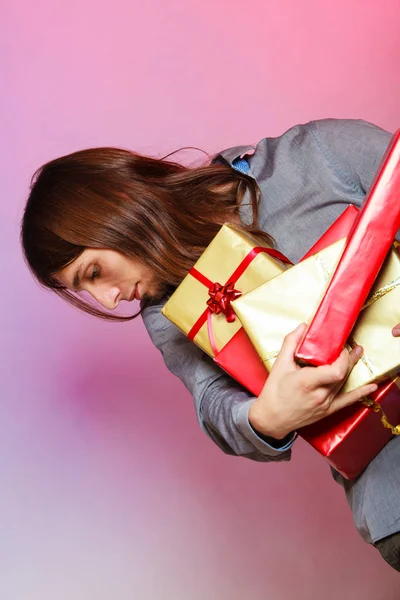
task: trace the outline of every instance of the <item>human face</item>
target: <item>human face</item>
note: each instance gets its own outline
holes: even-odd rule
[[[107,310],[112,310],[116,308],[121,300],[131,301],[135,299],[140,300],[144,297],[153,297],[158,291],[151,270],[138,261],[130,258],[119,252],[107,249],[95,249],[89,248],[84,250],[82,254],[57,274],[58,281],[68,289],[75,292],[86,291],[100,304]]]

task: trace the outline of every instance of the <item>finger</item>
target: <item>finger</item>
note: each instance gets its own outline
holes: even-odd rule
[[[328,412],[329,415],[341,409],[351,405],[358,401],[360,401],[376,391],[378,388],[377,384],[368,384],[352,391],[344,394],[340,394],[334,398],[330,405]]]
[[[310,369],[310,373],[307,373],[310,383],[316,387],[320,386],[335,385],[340,386],[347,377],[354,365],[362,354],[362,349],[358,346],[349,353],[347,349],[343,349],[339,357],[330,365],[325,365]]]
[[[400,323],[393,327],[392,331],[392,335],[395,337],[400,337]]]
[[[284,363],[293,364],[297,369],[297,365],[294,360],[294,354],[297,347],[307,327],[306,323],[301,323],[292,332],[285,336],[281,349],[275,362],[275,364],[279,364]]]
[[[356,345],[349,353],[349,369],[348,373],[349,373],[361,357],[362,356],[364,351],[362,347],[360,345]]]

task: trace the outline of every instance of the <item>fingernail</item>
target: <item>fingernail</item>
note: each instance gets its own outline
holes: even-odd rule
[[[400,328],[396,327],[392,329],[392,333],[394,337],[400,336]]]
[[[357,358],[360,358],[362,356],[363,352],[363,348],[360,346],[356,346],[354,350],[354,352]]]

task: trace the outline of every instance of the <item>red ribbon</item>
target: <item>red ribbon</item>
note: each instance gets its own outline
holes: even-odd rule
[[[227,322],[232,322],[235,320],[236,316],[231,306],[231,301],[241,296],[241,292],[234,289],[234,284],[230,282],[223,286],[217,282],[208,291],[210,298],[207,302],[210,311],[218,315],[218,314],[222,313],[225,315]]]
[[[235,290],[234,285],[250,264],[259,253],[263,252],[285,263],[291,264],[285,256],[275,249],[264,247],[255,247],[249,252],[229,278],[227,283],[223,285],[211,281],[194,267],[188,273],[208,288],[209,292],[210,298],[207,302],[207,307],[197,320],[187,335],[192,341],[206,321],[208,321],[208,332],[212,349],[216,355],[218,352],[215,345],[213,336],[210,318],[212,313],[218,314],[223,313],[229,323],[235,321],[235,315],[230,302],[241,295],[240,290]]]

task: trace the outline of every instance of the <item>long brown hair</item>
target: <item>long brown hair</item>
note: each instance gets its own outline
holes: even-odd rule
[[[176,288],[210,242],[224,222],[239,222],[239,208],[247,191],[254,221],[244,229],[263,237],[267,243],[272,244],[271,238],[259,230],[257,218],[258,187],[254,180],[224,164],[208,164],[195,168],[189,168],[175,162],[143,156],[118,148],[105,147],[84,150],[56,159],[44,165],[34,174],[22,222],[21,238],[26,260],[36,279],[75,306],[93,315],[114,320],[125,320],[134,317],[121,317],[101,311],[64,287],[56,280],[56,274],[77,258],[87,248],[105,248],[118,251],[150,267],[159,286],[164,292]]]

